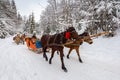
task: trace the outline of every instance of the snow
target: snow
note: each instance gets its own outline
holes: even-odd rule
[[[120,48],[119,50],[120,46],[120,35],[118,35],[112,38],[105,38],[101,37],[94,39],[93,40],[94,43],[91,45],[84,43],[80,48],[81,57],[83,61],[83,63],[78,62],[78,58],[76,53],[74,50],[70,55],[70,59],[68,59],[65,57],[64,58],[65,65],[68,70],[68,72],[67,73],[62,70],[61,68],[61,64],[60,60],[59,55],[55,54],[54,58],[53,59],[52,64],[50,64],[43,59],[43,55],[41,54],[36,54],[36,53],[29,50],[26,46],[27,45],[21,45],[23,44],[17,45],[15,44],[12,39],[14,37],[10,37],[5,39],[0,39],[0,45],[1,43],[0,50],[0,80],[119,80],[120,78]],[[67,48],[64,49],[65,56],[66,56],[68,52],[69,49]],[[50,57],[50,53],[47,53],[48,57]]]

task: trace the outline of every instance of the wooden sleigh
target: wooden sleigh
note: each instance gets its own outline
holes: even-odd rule
[[[35,38],[26,37],[25,40],[27,46],[29,50],[34,51],[32,52],[42,53],[43,52],[42,47],[41,41],[39,39]],[[51,51],[49,50],[51,49],[47,49],[47,52]]]

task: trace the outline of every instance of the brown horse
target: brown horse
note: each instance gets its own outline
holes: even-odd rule
[[[20,38],[22,43],[23,44],[24,44],[26,35],[24,34],[22,34]]]
[[[41,38],[43,52],[43,56],[46,60],[47,62],[48,60],[48,58],[46,54],[46,50],[48,47],[52,49],[52,53],[50,59],[49,60],[49,64],[51,64],[53,56],[54,56],[54,52],[57,51],[61,52],[60,53],[60,57],[62,65],[62,69],[66,72],[67,72],[67,70],[64,64],[63,57],[64,53],[63,52],[63,48],[64,48],[63,44],[66,43],[67,39],[66,40],[65,35],[66,31],[64,31],[64,32],[52,35],[43,35]],[[75,27],[70,27],[66,30],[69,31],[71,36],[70,35],[70,39],[73,39],[71,38],[76,39],[78,38],[78,34],[74,28]]]
[[[18,34],[14,37],[13,38],[13,39],[18,46],[19,44],[21,39],[20,38],[20,34]]]
[[[69,56],[71,52],[71,51],[75,49],[77,53],[79,61],[82,63],[82,60],[79,53],[79,49],[80,45],[84,42],[86,42],[90,44],[94,43],[93,42],[88,32],[84,32],[84,33],[78,36],[80,37],[73,42],[74,43],[68,44],[63,45],[68,48],[70,48],[69,53],[68,51],[67,57],[69,60]]]

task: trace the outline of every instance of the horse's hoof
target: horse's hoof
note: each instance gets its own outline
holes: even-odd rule
[[[46,61],[48,61],[48,58],[46,58]]]
[[[69,59],[69,56],[67,54],[67,59]]]
[[[80,63],[84,63],[83,62],[80,58],[79,61]]]
[[[64,70],[64,72],[68,72],[68,70],[66,68],[62,70]]]
[[[65,71],[63,72],[65,72],[69,71],[64,67],[61,68]]]
[[[48,58],[46,57],[44,57],[47,62],[48,60]]]
[[[51,64],[51,61],[49,59],[49,64]]]
[[[48,60],[47,56],[43,55],[43,58],[47,59],[46,60],[47,62]]]

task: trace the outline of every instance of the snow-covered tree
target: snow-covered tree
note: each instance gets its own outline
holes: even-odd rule
[[[68,24],[70,24],[77,28],[75,29],[81,30],[83,28],[88,30],[91,34],[95,34],[100,31],[112,31],[114,33],[118,27],[120,22],[119,14],[120,10],[118,6],[119,4],[118,5],[119,0],[48,0],[48,5],[44,12],[43,13],[41,17],[40,24],[43,30],[49,29],[47,27],[51,30],[55,31],[54,28],[56,29],[63,28],[61,27],[67,28],[65,27],[70,25]]]
[[[14,13],[17,13],[16,5],[14,0],[12,0],[11,4],[11,8],[12,8]]]
[[[20,13],[18,11],[17,16],[17,25],[19,25],[23,23],[24,23],[24,21]]]
[[[25,26],[26,26],[24,30],[29,33],[32,34],[33,34],[34,31],[36,31],[36,23],[34,17],[34,13],[33,13],[29,15],[29,17],[25,22]]]
[[[13,34],[16,32],[18,28],[21,28],[19,26],[24,23],[18,24],[18,23],[20,19],[20,15],[18,19],[17,12],[16,5],[14,1],[15,0],[10,1],[12,0],[0,0],[0,18],[1,24],[5,24],[4,25],[4,27],[5,28],[0,28],[0,31],[1,29],[0,34],[4,34],[2,33],[6,34],[5,37]],[[1,27],[1,25],[0,26]]]
[[[35,31],[35,22],[34,18],[34,14],[33,12],[31,16],[30,27],[30,33],[34,33],[32,32]]]

